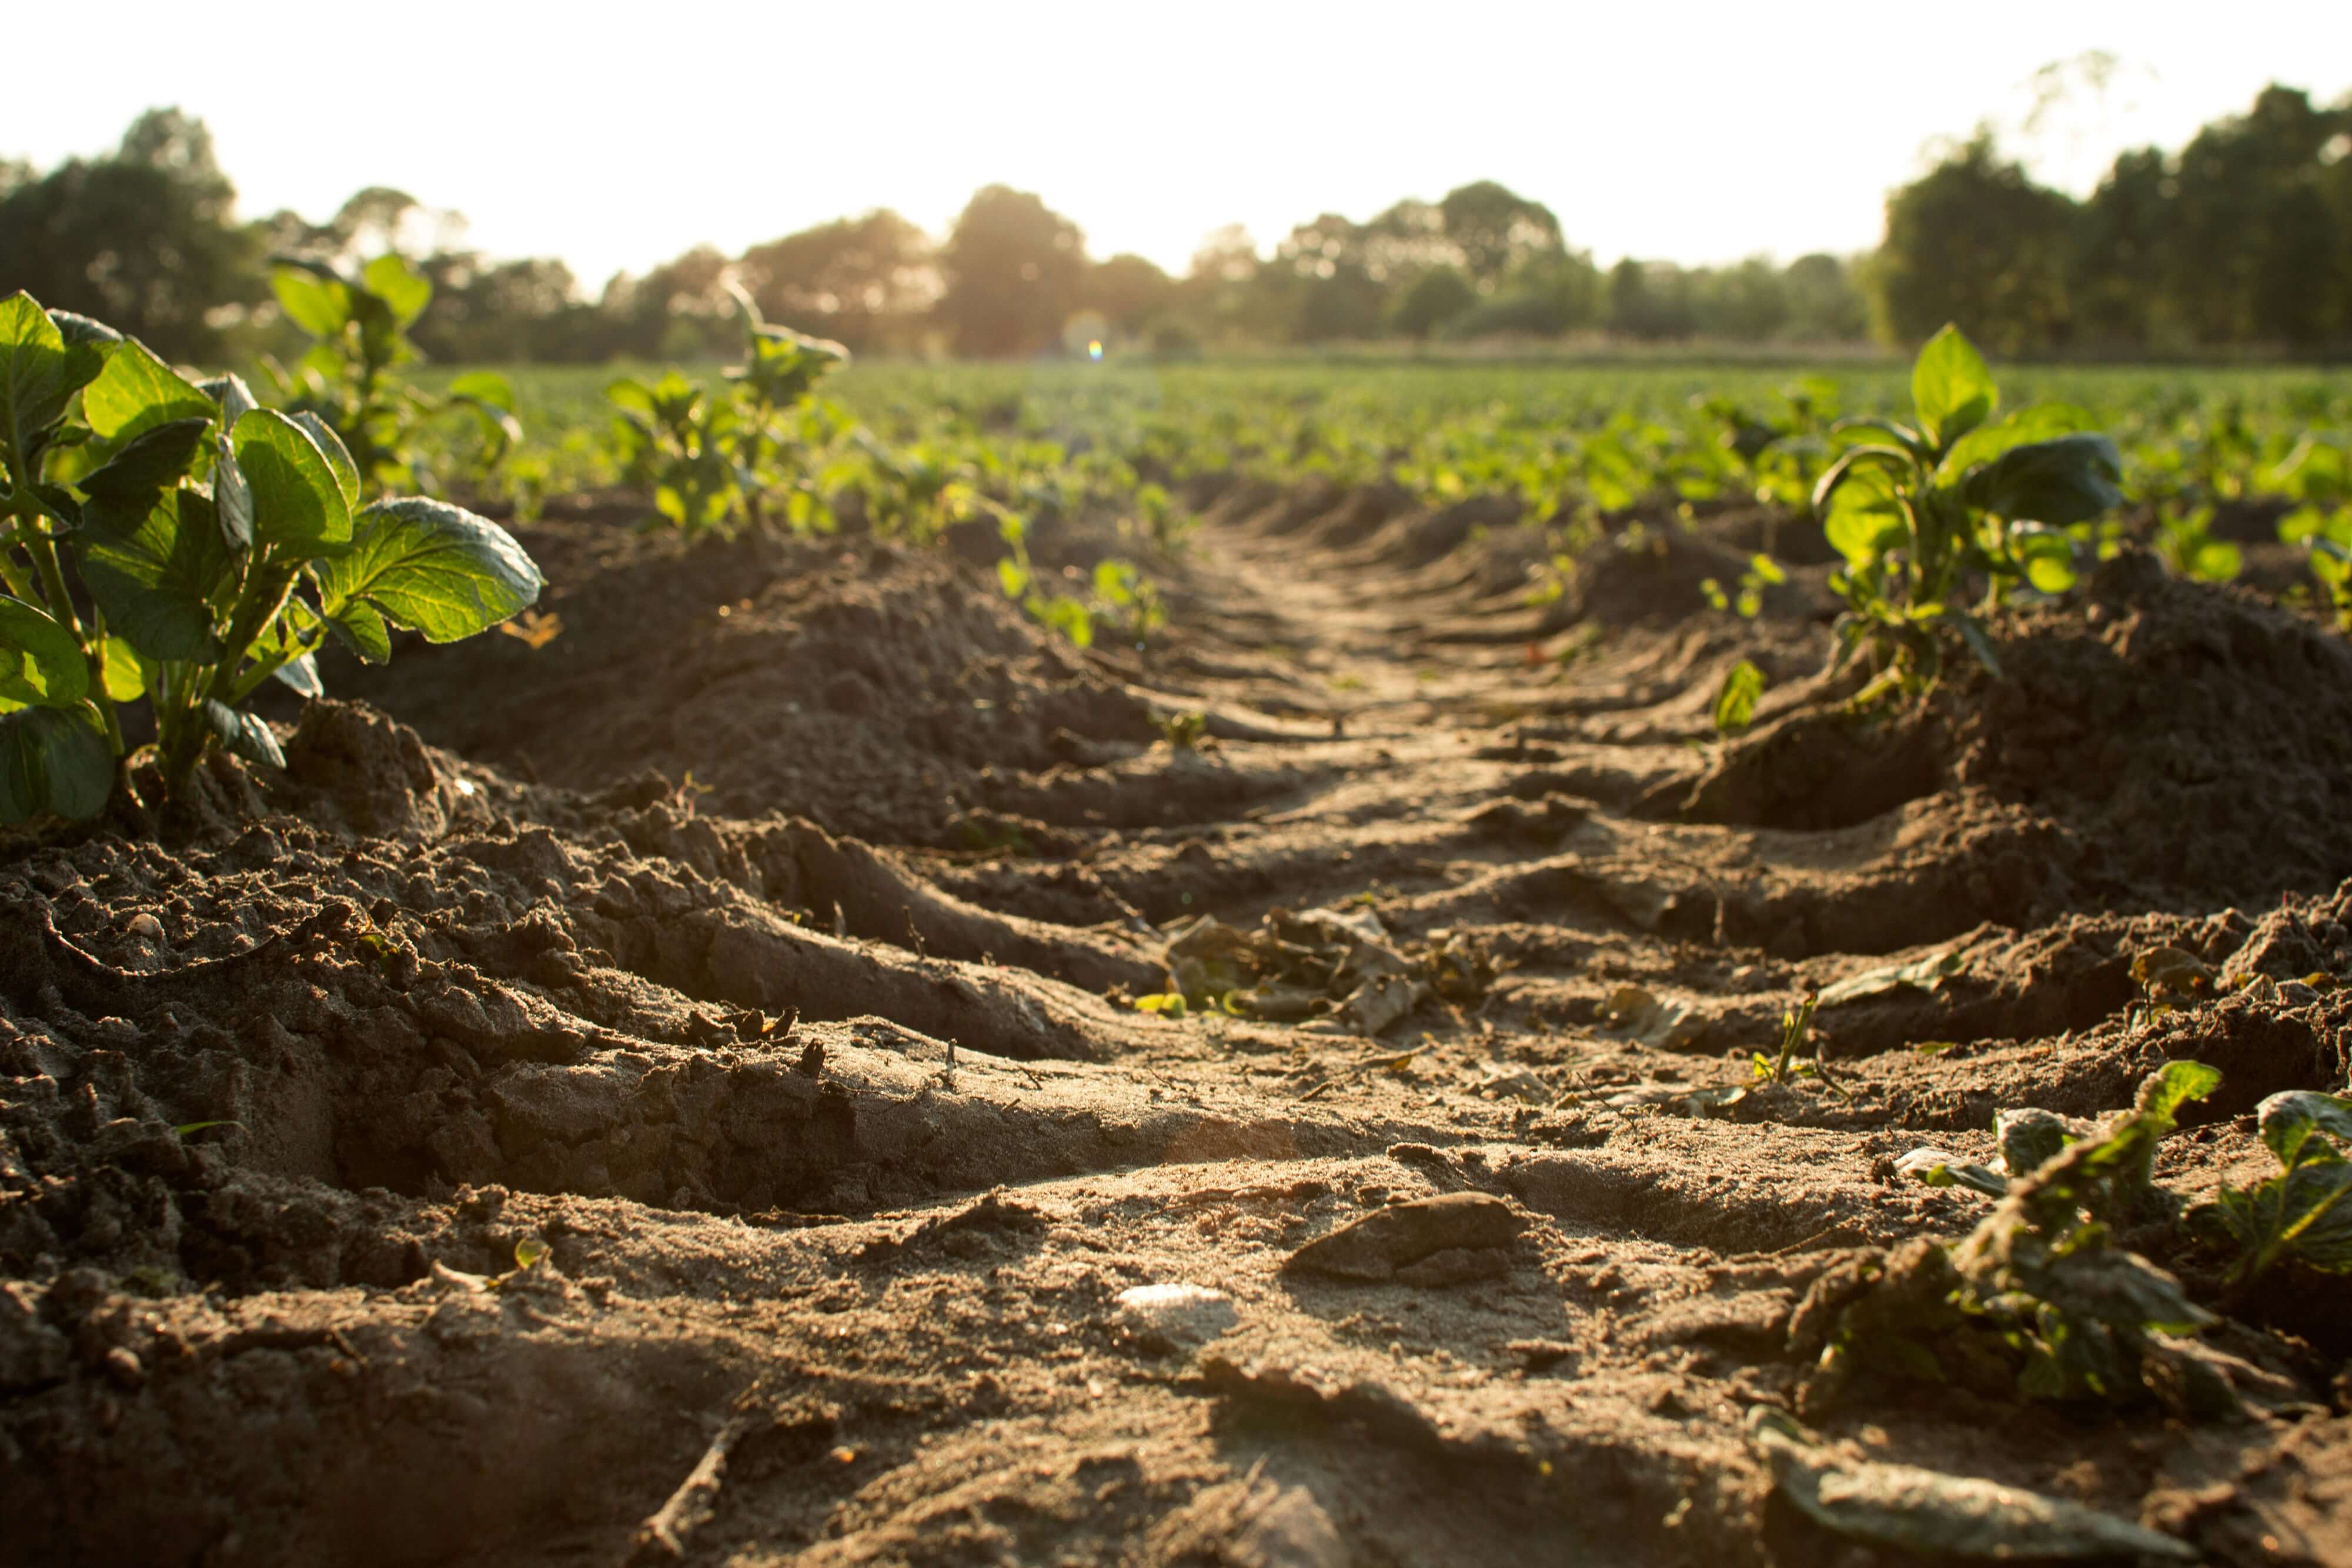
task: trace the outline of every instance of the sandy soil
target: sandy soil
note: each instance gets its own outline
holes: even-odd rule
[[[584,502],[531,532],[563,631],[541,648],[499,636],[329,674],[342,700],[288,711],[284,775],[220,766],[162,842],[104,828],[0,849],[0,1561],[28,1563],[1817,1563],[1915,1562],[1793,1507],[1748,1412],[1800,1413],[1835,1465],[1906,1464],[2021,1487],[2165,1532],[2211,1563],[2352,1563],[2352,1296],[2314,1275],[2235,1301],[2204,1340],[2231,1392],[2222,1410],[2036,1402],[1976,1385],[1821,1380],[1799,1308],[1819,1283],[1918,1238],[1965,1234],[1992,1201],[1895,1170],[1922,1143],[1990,1160],[1995,1111],[2029,1105],[2095,1121],[2173,1058],[2221,1066],[2225,1082],[2161,1148],[2157,1179],[2185,1200],[2267,1172],[2250,1112],[2276,1089],[2344,1087],[2352,989],[2352,649],[2249,592],[2174,582],[2139,556],[1997,626],[2004,680],[1958,665],[1928,700],[1853,714],[1822,668],[1830,608],[1819,541],[1774,535],[1791,569],[1754,622],[1706,609],[1701,578],[1736,579],[1759,517],[1622,530],[1592,549],[1556,604],[1526,602],[1540,536],[1495,502],[1424,514],[1398,495],[1202,486],[1197,548],[1158,565],[1174,624],[1149,646],[1054,644],[998,598],[981,550],[647,540]],[[1815,1015],[1812,1077],[1760,1084],[1749,1061],[1807,991],[1927,960]],[[1721,672],[1745,655],[1773,678],[1750,736],[1724,746],[1707,722]],[[2212,994],[2150,1009],[2132,961],[2170,946],[2212,969]],[[1174,977],[1197,991],[1245,993],[1244,1010],[1138,1011]],[[1083,567],[1114,541],[1076,526],[1041,531],[1040,559]],[[2154,1230],[2139,1241],[2212,1302],[2214,1269]]]

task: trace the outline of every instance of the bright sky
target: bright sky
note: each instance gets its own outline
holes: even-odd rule
[[[881,204],[942,233],[976,187],[993,181],[1035,191],[1082,225],[1095,256],[1132,249],[1179,271],[1211,228],[1242,222],[1263,246],[1323,210],[1363,219],[1397,199],[1492,177],[1553,207],[1572,244],[1606,264],[1625,254],[1696,263],[1874,245],[1886,190],[1918,172],[1927,144],[1992,118],[2043,179],[2084,193],[2120,146],[2180,144],[2208,118],[2242,110],[2272,78],[2333,100],[2352,89],[2352,16],[2342,0],[2240,0],[2227,7],[2084,0],[1995,0],[1968,7],[1761,5],[1755,4],[1298,4],[1275,0],[992,5],[902,0],[893,5],[406,0],[393,8],[248,0],[227,24],[201,23],[178,1],[115,0],[94,51],[86,8],[41,5],[10,25],[15,68],[0,102],[0,154],[49,163],[110,147],[142,108],[174,103],[207,120],[247,216],[284,207],[321,218],[362,184],[390,184],[470,219],[465,242],[499,256],[561,255],[593,294],[614,268],[640,269],[706,240],[728,250]],[[2096,49],[2118,57],[2105,93],[2078,90],[2032,141],[2022,136],[2036,70]],[[26,35],[71,66],[29,69]]]

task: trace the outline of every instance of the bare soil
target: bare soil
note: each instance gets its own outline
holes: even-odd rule
[[[18,838],[0,859],[0,1562],[57,1563],[1874,1563],[1914,1559],[1832,1534],[1788,1505],[1742,1427],[1751,1405],[1796,1409],[1843,1453],[2024,1486],[2169,1531],[2217,1563],[2352,1563],[2352,1292],[2317,1277],[2242,1301],[2210,1339],[2242,1398],[2225,1418],[2033,1403],[1915,1382],[1815,1399],[1789,1324],[1811,1283],[1871,1249],[1968,1230],[1989,1200],[1897,1176],[1894,1159],[1924,1142],[1988,1159],[1996,1109],[2115,1113],[2165,1060],[2212,1061],[2226,1082],[2164,1147],[2158,1179],[2188,1198],[2267,1171],[2250,1111],[2274,1090],[2345,1086],[2352,936],[2352,649],[2255,594],[2175,581],[2140,556],[1996,625],[2004,679],[1958,664],[1928,699],[1849,712],[1855,678],[1822,676],[1830,607],[1819,540],[1769,529],[1791,572],[1752,622],[1706,609],[1700,579],[1733,579],[1772,520],[1750,513],[1617,532],[1553,604],[1527,601],[1541,538],[1502,503],[1420,513],[1397,494],[1201,486],[1197,548],[1155,566],[1174,619],[1149,645],[1055,643],[1000,599],[981,550],[645,538],[620,508],[577,505],[531,530],[560,634],[402,650],[387,670],[330,669],[340,699],[287,711],[282,775],[220,763],[160,841],[123,829]],[[1940,954],[1948,974],[1822,1008],[1815,1078],[1757,1084],[1749,1061],[1806,991]],[[2168,946],[2211,966],[2221,998],[2147,1009],[2132,959]],[[1717,682],[1743,655],[1772,676],[1753,732],[1727,746],[1708,727]],[[1255,1016],[1138,1011],[1171,971],[1254,998]],[[1076,525],[1041,532],[1040,559],[1082,565],[1115,541]],[[2196,1258],[2158,1257],[2211,1300]]]

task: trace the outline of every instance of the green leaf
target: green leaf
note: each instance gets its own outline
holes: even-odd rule
[[[75,820],[90,818],[102,810],[113,786],[114,760],[104,732],[88,708],[34,707],[0,716],[0,823],[21,823],[45,811]]]
[[[0,439],[21,459],[37,436],[60,421],[73,390],[68,374],[66,343],[58,325],[28,294],[21,290],[0,300]],[[30,483],[37,476],[15,475],[16,482]]]
[[[480,632],[536,601],[544,583],[539,570],[510,535],[493,522],[448,503],[407,497],[377,503],[358,513],[350,550],[324,564],[318,574],[321,610],[365,647],[371,637],[381,641],[382,657],[390,652],[381,622],[353,623],[352,611],[362,608],[422,632],[431,643],[447,643]]]
[[[120,635],[110,633],[105,642],[104,689],[109,698],[119,704],[133,703],[146,694],[149,671],[145,660]]]
[[[1912,379],[1913,396],[1923,432],[1935,447],[1947,447],[1987,421],[1998,405],[1998,392],[1982,357],[1955,325],[1947,325],[1924,346],[1915,362]]]
[[[143,430],[120,449],[112,458],[79,482],[81,489],[91,497],[101,497],[125,507],[145,507],[155,494],[174,485],[188,473],[211,422],[204,417],[191,417],[169,421]]]
[[[1968,504],[2008,520],[2032,520],[2061,528],[2093,520],[2123,502],[2121,459],[2111,439],[2101,434],[2078,434],[2018,445],[1970,474],[1962,490]]]
[[[1752,722],[1757,703],[1766,686],[1766,678],[1759,667],[1742,658],[1728,670],[1718,688],[1713,710],[1713,725],[1717,735],[1728,735],[1746,729]]]
[[[2010,533],[2011,547],[2022,561],[2028,580],[2035,589],[2047,593],[2063,592],[2078,580],[2074,539],[2062,529],[2036,524],[2012,525]]]
[[[658,418],[654,392],[642,382],[633,378],[619,378],[609,383],[606,389],[606,399],[618,407],[650,419]]]
[[[279,666],[272,674],[275,678],[306,698],[322,698],[325,695],[325,687],[318,671],[314,653],[306,653]]]
[[[213,491],[217,525],[225,541],[233,550],[247,550],[253,542],[255,499],[250,486],[238,465],[230,437],[225,433],[216,436]]]
[[[2204,1099],[2223,1082],[2221,1070],[2200,1061],[2183,1060],[2171,1061],[2143,1082],[2136,1101],[2135,1117],[2158,1138],[2172,1131],[2179,1108],[2191,1101]]]
[[[303,555],[319,555],[341,549],[352,538],[352,511],[339,476],[329,458],[301,424],[276,410],[257,409],[238,419],[232,434],[237,466],[254,493],[254,538],[264,543],[288,546]]]
[[[283,768],[286,760],[275,735],[266,721],[215,700],[206,699],[204,705],[205,718],[215,737],[230,753],[250,761]]]
[[[2017,446],[2073,434],[2095,433],[2096,424],[2084,410],[2070,404],[2045,403],[2021,410],[1997,423],[1979,427],[1953,444],[1937,465],[1936,476],[1938,485],[1958,484],[1969,470],[1992,461]]]
[[[476,371],[459,374],[451,381],[447,389],[450,395],[485,404],[510,414],[516,411],[514,395],[508,379],[494,371]]]
[[[2320,1158],[2352,1151],[2352,1098],[2308,1091],[2286,1091],[2268,1096],[2257,1108],[2259,1134],[2284,1169],[2293,1169],[2305,1158],[2306,1149],[2314,1149]],[[2311,1140],[2320,1139],[2315,1148]]]
[[[72,633],[38,606],[0,593],[0,707],[68,707],[82,702],[89,685],[87,663]]]
[[[271,287],[286,315],[313,338],[328,339],[341,332],[352,319],[352,298],[350,287],[321,266],[281,262],[271,277]]]
[[[259,405],[243,379],[232,371],[197,383],[198,389],[215,402],[218,409],[218,421],[224,430],[231,429],[242,415]]]
[[[1898,497],[1897,479],[1890,469],[1879,463],[1855,464],[1830,471],[1839,476],[1834,487],[1827,490],[1822,525],[1826,539],[1857,571],[1869,566],[1908,537],[1906,520]]]
[[[389,309],[395,328],[404,329],[419,319],[434,293],[432,282],[397,253],[386,253],[370,261],[362,270],[362,287],[382,300]]]
[[[354,600],[328,617],[327,624],[331,632],[366,664],[387,663],[391,653],[390,631],[383,616],[370,603]]]
[[[349,507],[355,509],[359,503],[360,477],[355,463],[341,438],[320,415],[308,410],[295,412],[290,417],[312,440],[326,459]]]
[[[1972,615],[1957,612],[1948,612],[1942,617],[1958,632],[1964,643],[1987,671],[1998,679],[2003,676],[1996,648],[1983,624]]]
[[[193,418],[210,418],[215,414],[215,403],[136,340],[126,340],[107,361],[103,369],[83,392],[83,415],[97,436],[109,441],[124,441],[164,423]]]
[[[83,580],[114,631],[147,659],[213,661],[222,654],[214,629],[213,596],[226,586],[233,566],[211,502],[193,488],[164,490],[144,513],[120,514],[93,503],[87,516],[90,526],[78,542],[78,559]]]
[[[100,321],[75,312],[53,309],[47,313],[58,329],[66,350],[66,380],[69,390],[86,387],[102,370],[108,359],[126,340],[123,334]]]

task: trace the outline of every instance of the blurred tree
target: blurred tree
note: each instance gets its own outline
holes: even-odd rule
[[[2352,111],[2315,110],[2305,92],[2272,84],[2262,91],[2248,113],[2209,124],[2182,151],[2174,165],[2162,274],[2169,303],[2195,340],[2209,344],[2259,342],[2311,349],[2352,325],[2352,213],[2331,206],[2322,182],[2331,145],[2340,164],[2343,137],[2352,127]]]
[[[1481,301],[1475,285],[1460,269],[1448,266],[1425,270],[1399,294],[1390,312],[1389,322],[1391,329],[1415,340],[1425,339],[1437,329],[1463,317]]]
[[[1495,181],[1480,181],[1451,191],[1438,205],[1444,235],[1458,251],[1464,269],[1480,287],[1491,289],[1513,268],[1564,253],[1561,226],[1549,207],[1520,196]]]
[[[1869,305],[1853,267],[1835,256],[1817,253],[1799,257],[1786,268],[1785,278],[1790,309],[1786,330],[1788,338],[1801,342],[1856,341],[1869,336]]]
[[[1610,272],[1608,281],[1608,324],[1619,335],[1647,340],[1686,338],[1698,329],[1692,277],[1670,262],[1643,262],[1629,256],[1620,261]]]
[[[1098,313],[1123,337],[1133,338],[1168,311],[1176,298],[1177,286],[1157,265],[1138,255],[1120,254],[1087,268],[1080,298],[1085,307]]]
[[[259,235],[232,221],[236,190],[217,166],[210,136],[202,121],[173,108],[148,110],[134,121],[111,156],[69,160],[41,178],[16,164],[0,189],[0,292],[26,289],[46,305],[97,316],[174,360],[211,361],[224,354],[226,325],[264,296]]]
[[[2176,335],[2179,329],[2162,277],[2168,265],[2171,198],[2178,189],[2164,154],[2153,148],[2122,152],[2074,221],[2070,291],[2078,338],[2095,345],[2126,349]]]
[[[958,352],[982,358],[1033,353],[1058,345],[1063,323],[1079,306],[1086,265],[1082,234],[1075,224],[1048,208],[1037,195],[992,184],[976,193],[960,216],[940,258],[945,288],[935,312],[950,331]]]
[[[1750,257],[1727,268],[1702,269],[1689,275],[1693,294],[1693,325],[1699,336],[1759,342],[1780,336],[1793,314],[1789,286],[1785,274],[1766,257]]]
[[[1917,344],[1948,322],[1955,322],[1979,344],[1999,353],[2014,354],[2063,343],[2070,323],[2066,285],[2076,204],[2066,195],[2034,184],[2017,163],[2000,159],[1989,132],[1981,131],[1924,177],[1889,194],[1885,235],[1874,272],[1879,334],[1895,347]]]
[[[1260,272],[1258,282],[1276,300],[1286,336],[1302,342],[1374,338],[1380,333],[1387,288],[1370,271],[1368,229],[1339,214],[1328,213],[1297,226],[1276,246],[1273,262]]]
[[[903,340],[938,299],[940,287],[928,237],[914,225],[889,209],[877,209],[860,217],[837,219],[748,249],[737,264],[740,278],[768,319],[839,341],[860,352],[876,348],[886,339]]]

